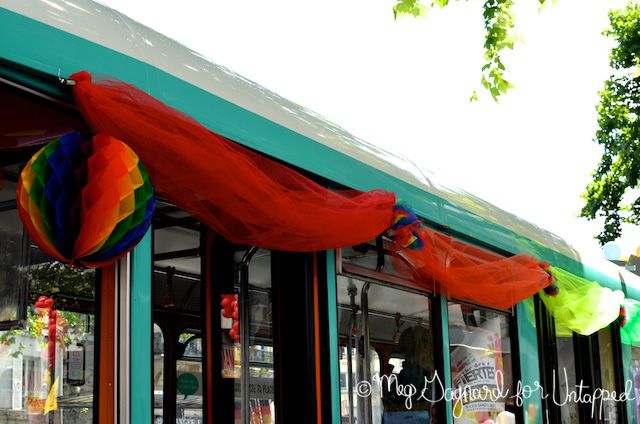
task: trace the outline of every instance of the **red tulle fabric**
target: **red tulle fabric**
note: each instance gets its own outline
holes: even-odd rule
[[[78,107],[93,130],[113,136],[127,143],[138,155],[147,169],[157,193],[191,214],[211,229],[233,242],[286,251],[315,251],[355,245],[371,240],[391,226],[395,196],[387,192],[331,191],[286,166],[230,141],[210,131],[191,118],[165,105],[152,97],[125,83],[108,80],[93,83],[88,73],[80,72],[71,76],[76,82],[74,94]],[[411,264],[415,272],[415,284],[453,298],[504,310],[550,285],[550,277],[535,258],[525,255],[504,258],[421,226],[417,230],[425,246],[418,250],[402,249],[398,252]]]
[[[425,245],[420,250],[403,249],[398,253],[412,265],[415,272],[415,281],[417,285],[448,297],[499,309],[507,309],[550,285],[550,276],[543,268],[544,264],[529,255],[521,254],[510,257],[503,257],[474,246],[456,240],[449,236],[438,233],[423,226],[418,231]]]
[[[83,71],[70,76],[76,83],[73,90],[77,105],[93,131],[108,134],[125,142],[137,153],[147,170],[158,194],[188,212],[210,228],[233,242],[286,251],[316,251],[358,244],[374,238],[389,227],[393,216],[394,194],[382,191],[361,192],[357,191],[331,191],[287,167],[228,140],[212,132],[191,118],[157,100],[132,86],[122,82],[107,80],[94,83],[88,73]]]

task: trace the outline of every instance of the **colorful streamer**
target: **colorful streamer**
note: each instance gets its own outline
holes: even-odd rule
[[[393,211],[394,215],[391,226],[387,231],[387,235],[394,243],[403,248],[419,249],[424,247],[424,243],[420,237],[418,232],[422,224],[422,223],[411,208],[403,204],[399,203],[394,206]]]
[[[542,291],[540,296],[550,314],[554,317],[557,335],[568,336],[573,332],[588,336],[607,326],[618,318],[620,314],[620,306],[624,299],[624,293],[619,290],[612,290],[556,267],[548,267],[556,278],[556,283],[559,289],[557,296],[551,296]]]
[[[90,139],[77,132],[52,141],[36,153],[22,171],[17,188],[18,212],[29,235],[45,253],[60,261],[78,266],[97,267],[113,262],[135,246],[149,228],[155,206],[154,191],[146,171],[135,154],[127,145],[112,137],[99,134]]]

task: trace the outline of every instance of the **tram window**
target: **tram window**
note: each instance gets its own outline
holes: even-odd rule
[[[617,391],[616,384],[616,374],[614,362],[614,351],[612,341],[611,329],[608,327],[598,331],[596,336],[599,356],[600,374],[600,388],[606,390],[610,393]],[[602,405],[597,405],[599,413],[601,410],[600,418],[607,423],[614,423],[618,422],[617,402],[610,400],[604,400]]]
[[[0,180],[0,260],[0,297],[3,303],[0,308],[0,321],[14,321],[20,314],[16,307],[27,311],[22,324],[0,332],[0,422],[20,423],[35,422],[59,422],[92,423],[94,414],[95,338],[96,319],[95,312],[95,271],[75,269],[51,260],[27,239],[14,207],[15,189],[18,166],[2,167],[4,180]],[[56,312],[55,335],[50,338],[48,333],[50,313],[44,308],[35,309],[35,304],[42,295],[53,299],[53,308]],[[26,295],[21,301],[14,289],[21,287],[26,280],[29,290],[22,292]]]
[[[274,357],[271,291],[271,256],[269,251],[261,250],[254,251],[241,250],[235,253],[235,260],[238,277],[235,286],[237,290],[229,295],[238,295],[239,301],[245,296],[249,311],[242,311],[242,302],[239,303],[237,320],[223,310],[221,323],[222,351],[222,370],[223,378],[234,378],[234,415],[236,423],[248,422],[275,423],[274,382]],[[241,342],[240,336],[246,330],[247,342],[246,348]],[[242,317],[248,315],[248,322],[244,323]],[[243,364],[242,358],[246,358],[249,364]],[[243,379],[243,373],[248,373],[248,378]],[[238,332],[234,331],[234,325]],[[244,391],[246,397],[242,396]]]
[[[154,372],[153,377],[154,399],[154,417],[163,417],[163,400],[165,368],[164,362],[165,358],[164,349],[164,335],[162,330],[158,324],[154,322],[153,337]]]
[[[640,347],[631,345],[633,346],[629,346],[631,353],[630,376],[629,376],[633,383],[634,390],[629,394],[635,398],[633,401],[633,410],[632,410],[629,418],[629,422],[637,422],[640,417]]]
[[[410,264],[395,252],[394,248],[390,247],[386,241],[380,240],[373,240],[354,247],[344,248],[340,250],[340,254],[341,258],[340,267],[346,271],[358,274],[365,275],[372,271],[379,269],[376,273],[382,274],[387,278],[392,278],[401,284],[410,285],[413,283],[416,276]],[[382,247],[379,246],[382,241]]]
[[[418,397],[424,388],[426,397],[433,398],[433,387],[429,384],[425,389],[425,377],[432,378],[435,371],[433,330],[431,299],[426,295],[382,283],[368,283],[355,277],[340,275],[338,279],[338,318],[340,346],[340,378],[346,381],[346,390],[341,390],[341,414],[343,422],[371,423],[420,422],[437,423],[434,404]],[[408,399],[398,392],[399,385],[416,387],[417,394]],[[370,396],[361,396],[357,394],[364,383],[372,388]],[[369,346],[365,347],[366,334],[369,334]],[[366,304],[362,305],[363,291]],[[365,360],[365,349],[369,359]]]
[[[176,422],[189,423],[202,423],[202,407],[203,403],[202,392],[202,340],[198,330],[188,329],[179,334],[176,355]]]
[[[202,340],[200,335],[202,326],[201,268],[200,247],[201,240],[199,223],[181,210],[159,199],[154,220],[154,258],[152,296],[153,300],[154,339],[154,422],[158,424],[165,423],[200,424],[204,422],[202,355]]]
[[[499,393],[501,386],[504,392],[513,393],[513,375],[508,316],[502,313],[463,303],[448,302],[451,373],[453,387],[460,394],[453,401],[454,423],[475,423],[489,421],[498,422],[515,423],[515,405],[512,396],[501,397]],[[483,394],[479,391],[484,385],[493,391],[493,397],[489,394]]]
[[[568,330],[560,328],[556,325],[556,343],[558,367],[556,371],[558,383],[558,388],[556,398],[560,402],[564,400],[570,391],[575,389],[577,379],[576,374],[577,367],[575,359],[575,340],[572,332]],[[560,408],[561,423],[574,424],[579,423],[579,411],[577,402],[568,402]]]
[[[47,142],[64,134],[79,130],[84,131],[89,130],[78,112],[27,93],[19,89],[0,83],[0,104],[8,106],[3,107],[3,112],[0,116],[0,151],[2,151],[2,159],[17,155],[21,157],[23,149],[30,149],[35,146],[41,146]],[[32,150],[26,159],[36,151]]]

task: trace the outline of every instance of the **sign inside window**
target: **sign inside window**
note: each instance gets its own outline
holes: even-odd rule
[[[81,344],[77,344],[68,346],[67,355],[67,384],[74,386],[81,386],[85,384],[85,347]]]

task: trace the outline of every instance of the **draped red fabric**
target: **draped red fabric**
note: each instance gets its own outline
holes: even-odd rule
[[[144,164],[158,193],[198,219],[211,229],[234,242],[287,251],[313,251],[356,245],[372,239],[397,222],[394,218],[395,195],[387,192],[331,191],[286,166],[230,141],[210,131],[191,118],[125,83],[107,80],[94,83],[88,73],[80,72],[70,77],[75,81],[74,94],[78,107],[93,131],[110,135],[127,143],[138,155]],[[524,254],[505,258],[441,234],[410,220],[413,224],[401,231],[416,231],[424,245],[421,249],[402,249],[399,253],[415,268],[415,285],[433,290],[449,297],[505,310],[549,285],[550,277],[535,258]]]
[[[79,109],[93,131],[108,134],[125,142],[137,153],[149,173],[157,193],[191,214],[207,226],[233,242],[287,251],[312,251],[329,249],[358,244],[374,238],[389,227],[393,216],[394,194],[377,190],[369,192],[351,191],[331,191],[289,168],[215,134],[194,120],[130,85],[119,81],[106,80],[95,83],[87,72],[82,71],[70,76],[76,83],[73,92]]]
[[[416,274],[415,279],[417,285],[449,297],[499,309],[507,309],[545,288],[551,284],[550,275],[542,268],[546,265],[529,255],[521,254],[510,257],[504,257],[472,245],[456,240],[451,237],[421,226],[417,231],[424,243],[424,247],[420,249],[404,249],[399,252],[412,266]]]

